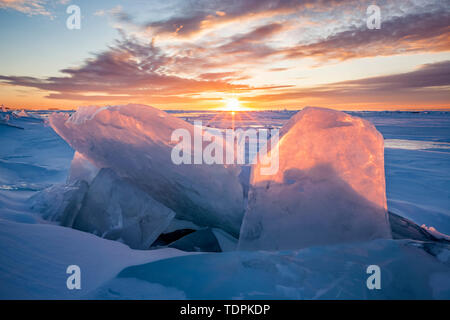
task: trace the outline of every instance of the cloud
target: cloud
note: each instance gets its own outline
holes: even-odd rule
[[[122,6],[119,5],[109,10],[108,11],[109,14],[118,21],[120,22],[127,23],[132,23],[133,21],[133,17],[129,14],[123,10]]]
[[[301,1],[281,1],[259,0],[242,0],[234,1],[209,0],[205,1],[198,1],[190,2],[187,6],[183,7],[182,13],[163,20],[148,22],[145,26],[147,29],[152,31],[156,34],[171,34],[175,33],[182,37],[188,37],[214,25],[221,24],[232,21],[250,14],[254,15],[263,12],[267,14],[281,8],[287,8],[294,5],[297,6]]]
[[[238,79],[242,79],[244,78],[240,73],[236,72],[212,72],[210,73],[204,73],[199,75],[199,78],[205,80],[229,80],[234,79],[234,80]]]
[[[377,30],[371,30],[364,26],[336,33],[322,40],[306,45],[301,44],[279,51],[289,58],[315,57],[321,60],[326,60],[333,59],[344,60],[356,58],[417,52],[437,52],[450,50],[450,12],[448,11],[438,11],[418,13],[402,16],[395,17],[382,23],[381,29]]]
[[[298,60],[311,57],[322,63],[377,56],[411,53],[450,51],[450,7],[434,2],[424,1],[422,7],[406,6],[406,2],[395,3],[380,1],[382,8],[382,26],[380,30],[369,30],[366,25],[366,8],[370,1],[294,0],[235,0],[231,1],[215,0],[196,0],[188,3],[180,2],[179,9],[168,18],[144,23],[144,29],[152,31],[141,33],[143,39],[153,37],[160,42],[166,42],[166,49],[171,52],[172,72],[190,72],[193,77],[207,69],[220,68],[222,64],[231,67],[242,64],[244,60],[248,65],[267,64],[268,59],[285,60]],[[135,22],[135,18],[119,6],[109,11],[125,33],[128,26],[134,29],[129,32],[136,35],[136,27],[143,27]],[[216,26],[231,22],[235,22],[220,30],[215,30]],[[194,39],[188,38],[202,31],[206,32],[202,37]],[[297,43],[292,41],[293,37],[299,39]],[[221,31],[225,31],[226,37],[221,36]],[[255,21],[247,25],[249,19]],[[270,41],[275,36],[276,42]]]
[[[324,100],[331,101],[335,104],[356,103],[392,103],[392,105],[408,102],[412,104],[417,103],[437,104],[445,102],[447,107],[449,107],[450,77],[450,60],[429,64],[425,64],[410,72],[388,75],[366,78],[356,80],[339,82],[314,87],[298,88],[267,94],[257,95],[247,98],[249,102],[272,101],[279,103],[283,103],[287,101],[313,99],[316,101]]]
[[[234,22],[241,23],[251,20],[275,17],[281,15],[297,15],[297,19],[304,10],[314,11],[320,11],[327,10],[331,7],[337,8],[348,4],[358,2],[355,0],[194,0],[189,2],[183,1],[179,1],[179,9],[170,17],[159,20],[153,20],[144,24],[144,28],[156,35],[175,34],[180,37],[191,37],[203,31],[225,24]]]
[[[215,68],[225,65],[230,67],[242,64],[243,60],[249,65],[265,65],[271,60],[300,60],[306,58],[315,58],[319,63],[341,61],[369,57],[431,52],[442,52],[450,50],[450,7],[431,5],[409,11],[405,10],[399,15],[396,10],[383,7],[384,12],[381,30],[369,30],[365,23],[365,10],[359,10],[362,16],[352,19],[358,23],[343,24],[338,20],[350,15],[347,8],[338,14],[325,12],[325,0],[313,5],[303,1],[286,1],[276,2],[264,1],[254,6],[247,3],[248,7],[238,1],[239,13],[240,17],[249,16],[254,18],[260,8],[268,8],[269,12],[287,12],[291,10],[296,13],[300,10],[313,8],[321,13],[315,20],[322,21],[334,20],[324,28],[323,24],[303,26],[296,30],[297,16],[289,16],[282,19],[268,19],[269,13],[251,28],[242,34],[242,29],[236,29],[235,33],[223,39],[216,32],[206,34],[204,38],[188,41],[184,40],[171,42],[170,50],[175,52],[174,57],[175,65],[180,65],[193,71]],[[180,33],[184,32],[185,36],[199,31],[201,27],[197,22],[204,17],[203,11],[194,11],[199,19],[194,19],[189,13],[184,18],[189,23],[175,23],[176,18],[170,19],[171,23],[183,29],[174,29],[164,22],[157,25],[167,31]],[[234,19],[239,14],[231,12],[226,14],[227,19]],[[300,42],[284,41],[293,37],[301,38]],[[351,3],[351,1],[342,1],[341,5]],[[273,37],[276,41],[272,42]]]
[[[204,79],[211,78],[207,80],[185,78],[165,73],[166,65],[171,61],[160,49],[151,44],[143,45],[129,39],[123,39],[108,50],[98,54],[86,61],[84,65],[78,68],[72,68],[60,70],[66,76],[41,79],[32,77],[0,76],[0,81],[11,85],[29,87],[52,92],[48,97],[52,99],[103,100],[128,97],[132,98],[141,97],[166,97],[196,94],[211,91],[224,91],[244,89],[248,86],[230,84],[221,80],[215,80],[213,76],[204,76]],[[174,100],[181,101],[179,97]]]
[[[147,45],[138,43],[132,39],[122,39],[107,51],[97,54],[80,67],[61,70],[66,76],[41,79],[30,77],[0,76],[0,82],[11,85],[35,88],[50,92],[47,98],[83,101],[124,101],[144,99],[150,103],[171,103],[186,104],[208,100],[199,96],[207,92],[239,92],[245,102],[280,104],[291,102],[330,100],[337,104],[348,103],[380,103],[389,102],[393,104],[408,101],[434,103],[448,101],[450,85],[450,61],[426,64],[410,72],[339,82],[313,87],[300,88],[288,85],[277,85],[261,87],[233,84],[232,82],[242,76],[237,72],[216,72],[202,73],[196,79],[172,75],[166,72],[173,60],[152,43]]]
[[[230,41],[216,49],[219,53],[224,54],[244,54],[242,53],[251,54],[253,57],[258,56],[263,57],[272,54],[276,50],[265,44],[270,37],[283,31],[283,25],[279,23],[272,23],[265,25],[261,26],[247,33],[237,35],[231,38]]]
[[[46,1],[42,0],[0,0],[0,9],[10,9],[18,11],[28,15],[44,15],[51,16],[50,12],[45,8]]]
[[[341,82],[334,86],[353,87],[356,85],[357,90],[362,90],[376,92],[383,92],[388,90],[392,91],[397,90],[414,90],[424,88],[443,87],[450,86],[450,61],[444,61],[440,62],[422,65],[416,70],[410,72],[397,74],[374,77],[363,79]]]

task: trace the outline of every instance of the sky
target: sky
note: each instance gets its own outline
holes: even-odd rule
[[[13,108],[36,109],[74,109],[82,105],[111,105],[131,103],[147,104],[163,109],[234,109],[238,110],[281,109],[300,109],[306,106],[318,106],[346,110],[397,110],[450,109],[450,0],[411,0],[385,1],[322,0],[95,0],[0,0],[0,104]],[[373,3],[380,8],[380,29],[372,29],[367,27],[367,8]],[[65,24],[71,14],[66,11],[70,5],[78,5],[81,14],[80,29],[69,29]]]

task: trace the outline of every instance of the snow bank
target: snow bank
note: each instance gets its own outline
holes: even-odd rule
[[[277,252],[266,251],[214,253],[187,253],[171,248],[146,251],[132,249],[118,242],[102,239],[88,233],[52,225],[16,223],[0,220],[0,299],[74,299],[97,298],[177,299],[181,298],[196,299],[450,299],[450,261],[448,257],[448,246],[418,241],[378,240],[361,243],[309,248],[301,250]],[[367,276],[366,269],[371,263],[382,267],[382,290],[369,290],[366,286]],[[81,290],[67,290],[66,283],[68,276],[66,270],[69,265],[78,265],[81,270]]]
[[[306,248],[301,250],[271,251],[239,251],[218,253],[205,253],[174,258],[126,268],[113,280],[104,284],[98,291],[98,298],[111,298],[111,294],[103,294],[113,291],[116,297],[130,297],[130,287],[136,281],[140,281],[136,295],[140,297],[139,288],[146,283],[184,292],[187,299],[379,299],[450,299],[450,262],[442,262],[437,259],[449,250],[438,244],[409,241],[401,241],[380,239],[368,242]],[[381,290],[369,290],[366,285],[369,275],[366,271],[368,266],[373,264],[381,266]],[[163,298],[168,294],[163,290],[161,294]],[[122,288],[117,285],[117,280],[122,284]]]
[[[124,105],[126,106],[96,107],[83,107],[70,117],[63,114],[53,114],[50,118],[50,123],[54,130],[80,154],[98,168],[110,168],[123,178],[127,178],[130,182],[143,190],[155,199],[174,211],[179,219],[191,221],[200,226],[208,226],[220,228],[237,237],[239,233],[243,215],[243,193],[236,169],[219,165],[174,165],[171,160],[171,151],[177,142],[171,142],[171,135],[175,129],[187,129],[193,136],[193,126],[160,110],[145,105]]]
[[[318,108],[306,108],[290,119],[281,130],[279,145],[279,169],[276,174],[269,176],[260,174],[262,159],[252,169],[248,207],[243,221],[239,243],[239,249],[291,249],[311,246],[391,237],[387,216],[387,210],[385,189],[383,137],[370,122],[338,111]]]
[[[133,265],[150,262],[162,259],[185,255],[187,253],[172,248],[147,251],[133,250],[119,242],[102,239],[93,235],[75,230],[47,224],[29,224],[17,223],[0,220],[0,299],[70,299],[83,297],[117,275],[123,268]],[[66,281],[68,277],[66,270],[69,265],[78,265],[81,270],[81,290],[67,290]]]

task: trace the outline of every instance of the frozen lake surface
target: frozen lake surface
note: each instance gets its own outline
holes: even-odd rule
[[[144,251],[132,250],[121,244],[78,231],[49,224],[29,209],[25,201],[37,191],[66,180],[74,152],[45,122],[50,111],[33,111],[27,117],[11,118],[8,125],[0,122],[0,298],[200,298],[281,298],[285,299],[320,298],[450,298],[449,249],[439,249],[435,256],[427,256],[417,242],[383,240],[355,245],[333,246],[285,252],[255,252],[247,254],[236,252],[213,254],[187,254],[175,249]],[[450,112],[348,112],[372,122],[385,138],[385,159],[386,187],[389,211],[445,234],[450,234]],[[189,122],[202,121],[203,125],[220,128],[280,128],[295,112],[287,111],[236,112],[204,111],[168,111]],[[365,286],[366,273],[360,267],[371,264],[386,265],[385,285],[391,288],[378,292],[368,292]],[[67,291],[65,284],[65,268],[66,264],[79,264],[92,281],[80,292]],[[398,280],[404,286],[413,279],[419,279],[416,284],[400,290]]]

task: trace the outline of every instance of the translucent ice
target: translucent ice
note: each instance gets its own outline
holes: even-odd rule
[[[197,225],[221,228],[236,237],[238,236],[244,212],[243,192],[238,176],[239,172],[233,168],[218,164],[210,165],[176,165],[171,160],[171,152],[176,143],[170,140],[175,129],[186,129],[193,135],[194,127],[185,121],[174,117],[160,110],[145,105],[127,105],[107,107],[83,107],[70,117],[63,114],[55,114],[50,117],[51,126],[80,154],[98,168],[110,168],[122,178],[127,178],[129,182],[143,190],[153,198],[173,210],[179,219],[191,221]]]
[[[29,201],[31,209],[40,213],[44,219],[51,221],[58,222],[61,226],[71,227],[73,226],[73,222],[81,208],[84,197],[88,189],[88,184],[84,181],[80,180],[69,184],[56,184],[37,193],[30,198]]]
[[[83,204],[73,224],[73,228],[93,233],[106,238],[114,240],[120,240],[134,249],[147,249],[167,227],[176,214],[173,211],[156,201],[147,194],[132,184],[125,180],[121,179],[110,169],[102,169],[93,181],[83,201]]]
[[[387,216],[385,187],[383,137],[370,122],[338,111],[319,108],[306,108],[290,119],[281,130],[279,145],[279,171],[272,175],[260,175],[261,159],[252,169],[248,206],[242,226],[239,243],[239,249],[295,249],[311,246],[391,237]],[[274,147],[271,152],[276,152]]]

